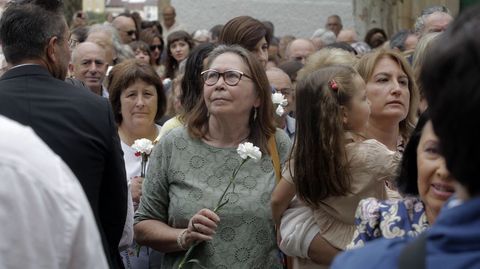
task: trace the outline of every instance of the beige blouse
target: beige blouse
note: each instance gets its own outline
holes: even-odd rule
[[[360,200],[371,197],[383,200],[388,198],[385,181],[394,177],[401,158],[401,153],[388,150],[386,146],[374,139],[370,139],[360,142],[350,143],[346,145],[346,152],[350,167],[350,171],[352,180],[350,193],[345,196],[334,197],[328,198],[321,202],[318,208],[314,210],[314,217],[320,229],[320,234],[330,243],[334,246],[343,250],[351,242],[355,228],[354,222],[355,212]],[[294,173],[293,160],[290,160],[281,174],[285,180],[293,184],[292,176]]]

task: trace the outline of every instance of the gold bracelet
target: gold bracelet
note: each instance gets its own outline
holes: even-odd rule
[[[183,250],[187,250],[188,249],[184,246],[184,242],[185,243],[183,239],[184,239],[184,236],[187,231],[187,229],[184,229],[177,237],[177,244],[179,248]]]

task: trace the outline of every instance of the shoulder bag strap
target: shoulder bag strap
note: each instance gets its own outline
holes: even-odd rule
[[[280,181],[281,177],[281,169],[279,156],[276,144],[276,140],[275,135],[274,133],[268,140],[268,147],[271,159],[272,159],[274,169],[276,178],[276,183],[278,183]]]

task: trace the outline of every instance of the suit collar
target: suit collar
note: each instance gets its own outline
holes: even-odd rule
[[[41,65],[34,64],[30,64],[22,65],[24,64],[16,66],[15,66],[6,71],[2,77],[1,76],[0,80],[4,80],[14,78],[20,76],[39,75],[43,76],[47,76],[54,77],[49,73],[48,69]]]

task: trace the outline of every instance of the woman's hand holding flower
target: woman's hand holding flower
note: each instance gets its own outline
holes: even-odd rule
[[[194,244],[196,242],[207,241],[212,240],[212,236],[216,233],[217,226],[220,220],[217,214],[212,211],[208,209],[201,209],[190,219],[187,230],[184,234],[182,240],[182,245],[187,248]]]

